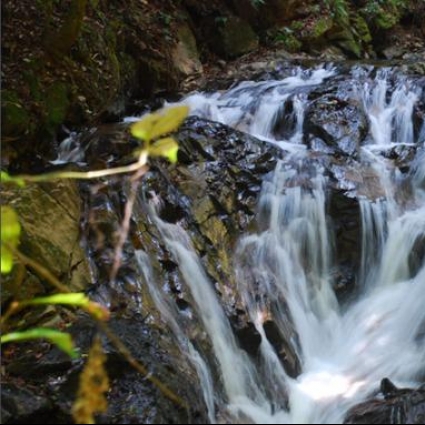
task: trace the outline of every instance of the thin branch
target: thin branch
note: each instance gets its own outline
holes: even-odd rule
[[[147,159],[147,152],[142,151],[138,159],[138,161],[129,165],[113,168],[94,171],[83,172],[73,171],[61,171],[43,174],[41,175],[20,175],[16,177],[22,180],[29,182],[42,182],[60,179],[73,179],[82,180],[95,179],[114,175],[130,173],[137,171],[146,165]]]
[[[148,171],[146,166],[139,170],[131,179],[131,185],[130,192],[125,208],[124,216],[119,233],[119,239],[115,248],[114,260],[111,272],[110,279],[113,283],[118,273],[118,271],[121,265],[121,261],[123,248],[128,236],[130,228],[130,222],[134,206],[137,196],[137,190],[140,184],[140,178]]]

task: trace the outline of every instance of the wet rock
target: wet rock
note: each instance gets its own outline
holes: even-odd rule
[[[196,374],[175,351],[173,344],[158,331],[152,330],[141,316],[133,316],[131,320],[114,318],[109,325],[113,331],[150,373],[188,404],[188,410],[181,408],[168,399],[159,389],[142,375],[131,367],[112,344],[104,340],[104,350],[107,355],[107,367],[111,388],[108,394],[108,411],[99,417],[98,423],[206,423],[205,406],[195,390],[197,382]],[[2,399],[3,423],[73,423],[70,412],[78,387],[80,373],[84,365],[84,361],[78,360],[71,363],[67,357],[56,348],[46,349],[45,344],[35,342],[25,346],[25,350],[18,350],[14,355],[13,362],[9,357],[3,360],[7,382],[2,382]],[[97,330],[95,324],[86,318],[82,317],[68,330],[82,353],[87,353]],[[23,373],[17,366],[30,370],[30,374]]]
[[[319,138],[325,144],[336,152],[355,157],[359,152],[360,146],[367,136],[368,128],[367,118],[360,104],[352,100],[346,98],[344,94],[344,88],[343,90],[321,95],[309,105],[304,124],[305,139],[309,142]],[[314,98],[314,91],[310,96]]]
[[[295,378],[301,373],[301,365],[300,360],[295,353],[293,347],[291,347],[286,338],[282,336],[282,332],[278,326],[274,321],[269,320],[264,323],[264,330],[267,337],[270,343],[274,348],[277,355],[284,367],[286,372],[290,377]]]
[[[218,292],[222,294],[225,307],[231,315],[237,300],[233,267],[229,259],[229,254],[236,246],[238,237],[248,228],[254,218],[257,199],[261,189],[261,177],[273,170],[278,159],[282,154],[279,150],[242,133],[230,129],[220,124],[195,119],[189,120],[179,133],[180,145],[179,159],[180,164],[176,167],[167,167],[161,166],[153,170],[146,182],[145,189],[148,193],[153,191],[162,199],[167,200],[167,206],[162,211],[178,211],[173,215],[172,222],[178,222],[187,229],[212,281],[217,283]],[[150,230],[151,234],[155,234],[155,230]]]
[[[381,390],[385,396],[385,400],[379,399],[371,400],[356,406],[349,411],[343,424],[423,424],[425,421],[425,387],[423,386],[417,390],[409,389],[397,389],[389,380],[385,379],[381,385]]]
[[[41,417],[51,409],[51,403],[48,398],[42,395],[36,395],[30,390],[23,388],[22,385],[18,385],[13,383],[8,383],[2,382],[2,404],[1,409],[2,419],[2,423],[28,423],[35,423],[31,421],[36,417]]]
[[[261,343],[261,336],[256,329],[254,323],[248,322],[243,328],[235,330],[235,334],[240,345],[242,349],[244,349],[250,356],[254,358],[258,355],[258,351]]]
[[[348,197],[345,191],[339,190],[332,190],[329,205],[329,216],[332,217],[333,231],[335,239],[335,251],[334,249],[336,268],[333,270],[337,294],[345,293],[354,289],[355,277],[355,270],[357,270],[360,263],[361,255],[361,222],[360,207],[357,199]]]

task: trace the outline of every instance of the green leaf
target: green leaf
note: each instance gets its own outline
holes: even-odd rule
[[[1,272],[2,274],[6,274],[10,273],[13,267],[13,254],[10,250],[3,246],[1,249]]]
[[[138,138],[147,142],[150,141],[151,137],[150,135],[153,127],[160,117],[156,112],[155,114],[149,114],[141,120],[133,124],[130,128],[131,133],[134,137]]]
[[[130,127],[131,134],[135,137],[148,142],[159,137],[167,134],[178,129],[189,113],[189,107],[185,106],[175,106],[177,107],[172,107],[153,114],[149,114],[139,121],[134,124]]]
[[[0,179],[1,183],[13,183],[21,187],[25,186],[25,182],[22,178],[18,177],[14,177],[10,176],[7,172],[1,171],[0,174]]]
[[[188,115],[189,111],[189,107],[184,105],[182,106],[178,106],[167,109],[161,113],[161,117],[155,124],[152,129],[150,135],[150,139],[154,139],[167,134],[178,129]]]
[[[151,156],[159,156],[167,158],[171,163],[177,163],[177,155],[179,147],[177,143],[173,138],[169,137],[170,138],[165,138],[158,141],[151,145],[148,150],[148,154]]]
[[[90,299],[83,293],[68,293],[64,294],[55,294],[50,296],[42,297],[38,297],[28,301],[23,302],[27,305],[34,305],[47,304],[51,305],[53,304],[70,305],[80,307],[86,307],[90,304]]]
[[[9,206],[1,206],[1,240],[2,244],[1,251],[1,273],[5,274],[9,273],[12,269],[13,265],[13,254],[9,248],[4,244],[7,244],[14,248],[18,245],[21,231],[21,227],[19,221],[18,216],[13,208]]]
[[[46,339],[57,346],[60,349],[70,356],[73,359],[78,357],[78,353],[76,351],[70,334],[47,328],[34,328],[26,331],[9,333],[1,336],[0,341],[1,344],[9,342],[16,342],[25,341],[33,339]]]

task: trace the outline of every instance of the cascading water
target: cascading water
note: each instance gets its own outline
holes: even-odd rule
[[[281,81],[244,82],[226,92],[210,95],[194,94],[182,101],[191,107],[192,113],[240,129],[279,146],[289,152],[263,184],[258,206],[258,232],[241,236],[234,260],[239,294],[248,315],[261,337],[259,357],[255,362],[239,348],[223,309],[186,232],[180,226],[162,221],[152,206],[151,214],[193,297],[197,313],[210,340],[222,384],[212,380],[213,368],[194,347],[180,324],[178,311],[155,284],[147,255],[140,250],[138,257],[140,269],[149,285],[154,302],[176,337],[181,350],[197,370],[211,422],[217,421],[217,412],[226,411],[233,421],[247,423],[342,423],[348,409],[364,400],[379,388],[380,381],[386,377],[399,385],[416,386],[425,375],[425,266],[423,256],[415,262],[411,259],[425,240],[425,152],[418,156],[410,171],[404,175],[386,159],[385,153],[392,147],[412,146],[424,149],[424,129],[415,133],[412,121],[413,109],[420,95],[420,89],[405,79],[390,83],[390,71],[382,70],[373,78],[364,70],[355,70],[352,94],[364,108],[369,121],[369,135],[359,153],[359,161],[372,169],[378,178],[382,195],[379,199],[360,198],[362,227],[362,257],[357,276],[359,290],[357,299],[340,306],[334,293],[331,269],[333,261],[333,236],[327,213],[327,176],[322,166],[315,162],[302,140],[304,113],[309,91],[337,73],[333,68],[302,72]],[[272,317],[280,332],[299,358],[302,373],[295,378],[289,376],[268,338],[263,324]],[[286,119],[293,121],[284,138],[276,134],[276,123]],[[408,185],[408,199],[398,195]]]

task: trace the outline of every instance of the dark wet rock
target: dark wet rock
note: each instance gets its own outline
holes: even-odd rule
[[[399,389],[387,379],[383,379],[381,386],[381,390],[385,399],[377,399],[371,400],[356,406],[349,411],[343,424],[425,424],[425,387],[423,386],[417,390],[409,389]]]
[[[258,354],[258,352],[261,342],[261,336],[257,330],[256,330],[255,326],[252,322],[248,322],[243,328],[239,329],[235,329],[235,334],[240,345],[242,349],[244,349],[250,356],[255,358]]]
[[[368,128],[367,118],[360,104],[352,100],[346,98],[348,93],[343,91],[350,89],[347,87],[341,91],[338,91],[320,96],[311,103],[308,108],[304,124],[305,137],[308,143],[314,147],[320,141],[330,149],[336,153],[340,153],[355,157],[359,152],[360,146],[367,136]],[[313,98],[318,95],[313,92],[310,96]]]
[[[295,353],[293,347],[288,343],[288,339],[283,336],[281,331],[279,327],[274,321],[269,320],[264,323],[264,330],[268,340],[273,347],[284,367],[286,372],[290,377],[295,378],[301,373],[301,365],[300,360]]]
[[[332,217],[333,229],[336,244],[334,250],[337,267],[334,271],[335,284],[338,291],[343,291],[353,287],[355,272],[360,264],[361,254],[361,229],[360,208],[357,200],[346,196],[345,192],[340,190],[334,190],[332,192],[329,204],[329,216]]]
[[[206,423],[205,406],[195,390],[198,378],[176,351],[171,340],[160,331],[156,331],[149,327],[143,317],[133,316],[131,320],[121,319],[112,319],[110,327],[151,374],[157,378],[189,405],[188,411],[177,406],[165,396],[158,388],[131,367],[111,343],[104,340],[104,349],[107,356],[107,370],[110,380],[111,389],[108,395],[108,411],[99,417],[98,423]],[[84,363],[81,359],[73,362],[56,348],[47,349],[39,343],[25,344],[25,350],[15,352],[13,360],[6,358],[3,362],[6,376],[2,384],[2,401],[3,423],[73,423],[70,413],[78,386],[80,373]],[[86,318],[81,317],[69,330],[82,353],[86,354],[97,331],[95,325]],[[25,374],[18,366],[31,372]]]
[[[229,260],[229,252],[235,249],[239,237],[253,222],[257,201],[261,188],[262,177],[273,170],[282,152],[245,134],[229,129],[222,125],[193,118],[179,132],[180,148],[178,166],[172,167],[159,164],[153,167],[144,184],[144,189],[147,194],[155,192],[165,203],[160,216],[170,222],[178,223],[187,229],[212,281],[216,282],[218,291],[222,294],[226,309],[231,313],[236,302],[235,281],[233,266]],[[142,245],[146,248],[153,242],[147,241]],[[152,229],[147,233],[155,235],[157,230]],[[164,258],[165,254],[160,255],[160,259]]]
[[[2,406],[1,410],[2,416],[2,423],[25,423],[35,417],[39,417],[51,409],[51,403],[44,395],[36,395],[31,391],[13,383],[6,383],[2,382]]]

